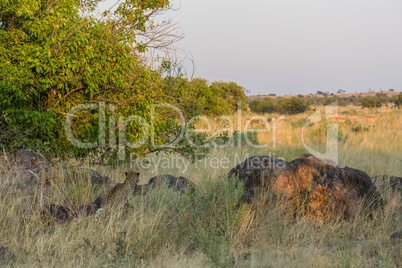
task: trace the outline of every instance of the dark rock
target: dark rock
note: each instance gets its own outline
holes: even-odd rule
[[[382,198],[371,178],[368,174],[363,171],[345,166],[342,170],[344,171],[345,177],[345,187],[354,188],[357,192],[357,196],[360,198],[364,198],[365,205],[384,205],[385,201]]]
[[[35,186],[40,185],[41,180],[38,175],[34,172],[30,170],[22,170],[19,172],[17,172],[17,174],[16,178],[17,182],[22,184],[25,186]]]
[[[102,203],[104,199],[105,198],[99,197],[95,199],[91,204],[82,206],[78,208],[78,212],[77,214],[81,213],[86,216],[88,216],[96,213],[96,211],[100,208],[101,208]]]
[[[247,202],[251,202],[257,194],[261,192],[261,189],[268,190],[276,180],[276,179],[288,166],[288,162],[273,157],[257,155],[249,158],[244,161],[232,169],[230,171],[227,176],[229,180],[237,178],[244,183],[245,193],[244,198]]]
[[[139,190],[140,194],[141,194],[143,195],[147,193],[150,187],[150,185],[148,184],[142,184],[144,185],[139,185],[140,191]]]
[[[87,205],[84,205],[77,208],[64,206],[61,205],[51,204],[45,208],[42,213],[43,216],[49,216],[53,219],[61,221],[71,220],[74,218],[78,217],[80,215],[84,216],[88,216],[94,214],[100,208],[103,201],[103,197],[98,197],[98,198],[94,200],[91,204]]]
[[[151,178],[148,183],[149,186],[152,187],[159,186],[164,184],[168,184],[168,187],[173,189],[177,191],[184,191],[186,187],[187,186],[183,183],[177,178],[171,175],[167,174],[162,174],[164,175],[159,175]]]
[[[98,184],[116,184],[116,182],[111,178],[107,176],[103,176],[101,180],[98,181]]]
[[[13,181],[21,186],[27,187],[46,186],[50,186],[50,180],[49,182],[50,174],[50,169],[48,168],[35,168],[37,169],[27,170],[21,170],[16,172],[13,176]]]
[[[379,175],[374,177],[373,178],[373,179],[375,183],[383,192],[392,194],[401,193],[402,193],[402,177],[395,176],[389,175]]]
[[[194,193],[195,191],[196,185],[191,181],[187,178],[182,176],[179,176],[178,180],[185,185],[186,188],[190,190],[191,193]]]
[[[52,182],[57,181],[62,181],[66,183],[88,182],[89,179],[93,185],[116,184],[114,180],[107,176],[102,176],[97,172],[91,169],[85,168],[75,169],[63,167],[59,168],[36,168],[28,170],[22,170],[18,171],[8,180],[13,183],[16,183],[20,186],[30,187],[35,186],[50,186]]]
[[[90,179],[91,183],[95,185],[104,184],[116,184],[116,182],[109,177],[107,176],[103,176],[103,177],[97,172],[91,169],[85,168],[75,169],[71,169],[65,168],[64,171],[65,180],[71,182],[76,182],[82,180]]]
[[[338,216],[349,216],[355,213],[359,209],[359,205],[363,204],[367,206],[375,205],[384,203],[381,197],[370,177],[363,171],[347,167],[342,169],[332,163],[313,157],[308,157],[293,160],[289,164],[289,168],[279,176],[273,188],[276,193],[281,193],[289,198],[293,198],[298,197],[304,200],[308,200],[308,207],[311,213],[317,215],[317,219],[324,220],[329,212],[336,211]]]
[[[393,233],[390,238],[394,240],[396,240],[401,241],[402,239],[402,231],[398,231],[400,232]]]
[[[54,204],[50,204],[42,211],[42,215],[45,216],[47,216],[60,221],[65,221],[69,219],[70,219],[70,209],[64,206]]]
[[[16,154],[15,160],[18,167],[25,170],[31,170],[31,169],[47,167],[49,166],[47,160],[42,156],[38,153],[28,150],[19,150]]]

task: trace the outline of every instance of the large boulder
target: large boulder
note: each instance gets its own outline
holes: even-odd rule
[[[292,161],[288,163],[278,159],[266,156],[259,156],[251,157],[231,170],[228,175],[229,178],[237,177],[244,182],[246,201],[252,201],[263,192],[265,195],[284,198],[293,201],[294,208],[305,211],[319,219],[324,220],[329,212],[337,211],[337,215],[344,217],[349,216],[358,210],[361,205],[370,206],[383,203],[381,196],[377,190],[370,177],[363,171],[348,167],[340,168],[337,164],[330,160],[320,159],[308,154],[302,154],[300,158]]]
[[[346,217],[350,216],[359,210],[363,206],[369,207],[384,203],[381,197],[370,177],[363,171],[348,167],[340,168],[335,164],[326,160],[322,160],[310,155],[302,155],[301,159],[296,159],[290,162],[288,168],[278,178],[273,189],[274,192],[284,195],[289,198],[298,198],[302,200],[307,200],[308,207],[308,211],[321,220],[325,219],[329,212],[337,211],[336,216]]]

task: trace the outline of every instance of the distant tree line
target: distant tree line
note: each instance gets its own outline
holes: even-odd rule
[[[289,99],[283,98],[278,98],[275,102],[272,98],[267,98],[262,101],[256,100],[250,102],[249,105],[251,111],[257,113],[275,113],[275,112],[283,114],[296,114],[305,112],[310,106],[308,100],[303,99],[295,97]]]
[[[400,108],[400,103],[398,106],[398,99],[400,99],[400,95],[395,96],[391,97],[384,93],[378,93],[374,96],[353,95],[349,97],[341,97],[331,94],[324,97],[319,97],[311,95],[304,97],[309,100],[310,105],[327,105],[334,102],[337,102],[339,106],[343,106],[352,105],[370,108],[377,108],[382,106],[386,106],[393,105]]]
[[[257,113],[272,113],[293,114],[302,113],[309,109],[311,105],[318,106],[322,105],[325,106],[335,102],[340,106],[352,105],[370,108],[377,108],[383,106],[389,106],[400,108],[402,105],[402,93],[398,95],[391,97],[384,93],[378,93],[374,96],[364,96],[360,95],[347,97],[340,97],[333,94],[329,95],[325,95],[325,97],[320,97],[313,95],[303,95],[299,94],[297,97],[287,98],[280,98],[274,99],[270,98],[266,98],[262,100],[254,100],[249,103],[250,111]]]

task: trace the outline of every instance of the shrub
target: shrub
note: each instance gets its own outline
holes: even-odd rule
[[[305,112],[309,107],[308,101],[294,97],[293,97],[289,99],[279,99],[277,104],[276,107],[277,112],[285,114],[296,114]]]
[[[257,113],[272,113],[276,111],[275,107],[275,103],[271,98],[267,98],[263,101],[254,101],[250,102],[249,106],[251,111]]]
[[[358,133],[362,132],[366,132],[370,130],[369,129],[368,127],[363,127],[359,124],[355,126],[352,126],[351,131],[354,132]]]
[[[398,108],[399,110],[402,105],[402,93],[401,93],[398,95],[393,97],[392,100],[392,101],[397,108]]]
[[[360,125],[353,126],[351,129],[352,132],[358,132],[356,133],[362,132],[363,129],[361,125],[359,124]]]
[[[382,103],[381,103],[380,99],[373,97],[364,97],[362,100],[362,107],[365,108],[376,108],[381,107]]]
[[[259,145],[258,137],[257,132],[248,131],[246,132],[241,132],[235,131],[231,137],[228,136],[228,132],[226,132],[219,136],[214,138],[214,142],[218,145],[224,146],[222,145],[228,144],[229,140],[232,139],[233,145],[233,146],[237,147],[238,146],[250,145],[250,143],[254,145]]]

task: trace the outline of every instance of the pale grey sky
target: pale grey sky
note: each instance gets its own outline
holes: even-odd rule
[[[195,63],[194,77],[201,77],[211,81],[234,81],[254,94],[304,94],[315,93],[319,90],[333,92],[342,89],[350,93],[355,92],[387,90],[393,88],[397,91],[402,91],[402,0],[170,0],[177,11],[170,11],[162,16],[179,24],[184,35],[184,39],[174,45],[178,48],[192,57]],[[100,6],[107,6],[117,0],[107,0]]]
[[[249,90],[251,94],[266,94],[270,93],[283,94],[314,93],[318,90],[334,92],[341,88],[349,92],[375,90],[394,88],[400,92],[402,88],[402,0],[396,0],[180,0],[172,0],[173,7],[180,8],[176,11],[171,11],[163,16],[179,23],[186,37],[175,45],[193,56],[196,66],[194,77],[201,77],[211,81],[219,80],[235,82]]]

